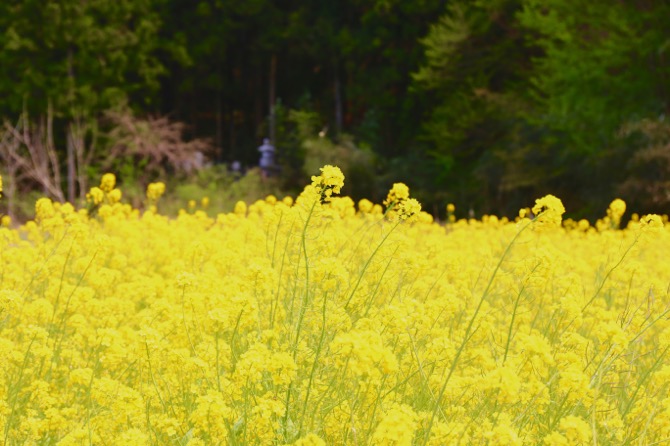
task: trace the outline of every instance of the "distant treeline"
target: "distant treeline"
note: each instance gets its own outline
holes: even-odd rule
[[[287,186],[324,161],[340,163],[355,186],[347,193],[379,199],[393,181],[404,180],[429,211],[443,214],[447,201],[477,213],[512,214],[546,192],[562,197],[572,217],[603,215],[609,201],[619,195],[641,212],[669,212],[670,197],[670,47],[670,2],[659,0],[590,0],[331,0],[204,0],[5,0],[0,3],[0,116],[5,122],[0,137],[1,170],[12,179],[14,189],[36,184],[59,200],[81,197],[101,169],[115,169],[121,177],[167,175],[193,169],[195,153],[203,152],[212,162],[257,165],[262,138],[272,138]]]

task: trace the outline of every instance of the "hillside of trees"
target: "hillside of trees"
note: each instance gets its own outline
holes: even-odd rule
[[[291,191],[324,162],[340,164],[348,178],[346,194],[380,200],[394,181],[405,181],[427,211],[443,216],[445,203],[454,203],[462,213],[512,215],[546,192],[562,197],[572,218],[601,216],[612,198],[623,197],[635,211],[667,213],[670,197],[670,3],[659,0],[584,1],[570,0],[346,0],[325,2],[312,0],[200,0],[3,0],[0,7],[0,169],[11,205],[29,190],[39,190],[58,200],[80,200],[103,171],[114,171],[122,182],[149,182],[168,177],[188,178],[202,163],[228,167],[237,161],[246,169],[258,165],[258,145],[268,136],[277,149],[281,189]]]

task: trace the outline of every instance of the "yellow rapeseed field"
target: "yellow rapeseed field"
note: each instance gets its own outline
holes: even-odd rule
[[[627,227],[619,228],[626,203],[615,199],[598,223],[563,221],[564,204],[551,194],[530,204],[514,222],[489,216],[479,220],[456,220],[454,206],[448,206],[449,222],[437,225],[402,184],[395,184],[382,204],[338,196],[345,178],[337,167],[325,166],[297,199],[268,197],[253,204],[237,203],[234,212],[211,217],[193,203],[175,219],[159,214],[163,183],[150,184],[144,213],[123,203],[114,175],[108,173],[89,194],[86,210],[40,198],[34,220],[14,228],[5,216],[0,232],[0,433],[4,445],[476,445],[666,445],[670,436],[670,296],[670,228],[660,216],[633,217]]]

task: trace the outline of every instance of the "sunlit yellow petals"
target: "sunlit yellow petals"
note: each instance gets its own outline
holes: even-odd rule
[[[165,183],[150,183],[142,212],[127,204],[114,176],[106,173],[81,208],[45,198],[36,201],[35,218],[17,227],[0,226],[0,426],[8,444],[218,444],[339,445],[552,444],[655,444],[670,438],[670,330],[668,285],[670,240],[663,215],[632,216],[628,225],[621,225],[627,205],[615,199],[599,222],[563,220],[564,206],[556,196],[543,197],[513,221],[495,216],[456,220],[456,207],[446,205],[447,224],[436,223],[410,195],[407,184],[395,183],[382,204],[340,196],[345,176],[335,166],[325,166],[297,199],[270,197],[236,204],[232,212],[208,217],[206,199],[188,206],[175,219],[161,215],[157,202],[165,191]]]
[[[387,196],[383,204],[388,207],[395,203],[403,201],[409,198],[409,190],[408,186],[403,183],[394,183]]]
[[[387,446],[411,446],[417,424],[418,417],[411,407],[404,405],[394,405],[384,413],[372,436],[372,445]]]
[[[560,199],[550,194],[536,200],[536,202],[532,209],[533,214],[536,216],[536,222],[543,227],[557,227],[561,225],[562,220],[562,216],[565,212],[565,209]]]
[[[103,191],[107,193],[114,189],[116,185],[116,176],[112,173],[107,173],[102,176],[102,177],[100,185],[100,189]]]
[[[146,195],[149,200],[155,201],[159,199],[165,192],[166,187],[164,183],[160,182],[154,182],[156,183],[151,183],[147,186]]]

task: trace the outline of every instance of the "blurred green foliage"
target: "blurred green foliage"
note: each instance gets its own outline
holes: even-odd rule
[[[670,4],[665,2],[549,0],[496,0],[462,1],[448,1],[445,14],[434,24],[422,42],[427,59],[414,75],[418,88],[432,92],[436,97],[430,117],[423,125],[424,135],[430,143],[428,153],[443,165],[453,201],[483,210],[510,214],[536,196],[551,192],[563,197],[574,216],[595,216],[602,212],[601,205],[620,193],[636,208],[644,211],[667,212],[658,196],[652,198],[621,187],[631,176],[628,160],[645,147],[633,143],[635,130],[622,135],[622,128],[640,129],[630,125],[646,119],[662,120],[670,108],[668,84],[670,65],[667,52],[670,47],[670,29],[665,24],[670,16]],[[661,163],[659,168],[668,174],[668,167],[658,158],[650,164]],[[646,190],[652,190],[654,179],[649,177]]]
[[[282,199],[285,195],[278,178],[263,178],[259,169],[251,169],[243,175],[229,171],[225,165],[207,166],[196,174],[185,178],[167,180],[165,193],[158,202],[158,207],[161,213],[175,217],[182,210],[189,212],[201,210],[212,216],[222,213],[232,212],[236,202],[242,200],[249,204],[264,199],[269,195],[273,195],[278,199]],[[145,189],[138,188],[138,183],[131,181],[119,184],[124,193],[124,200],[141,209],[145,207],[147,203]],[[196,207],[189,207],[189,202],[194,202]]]

